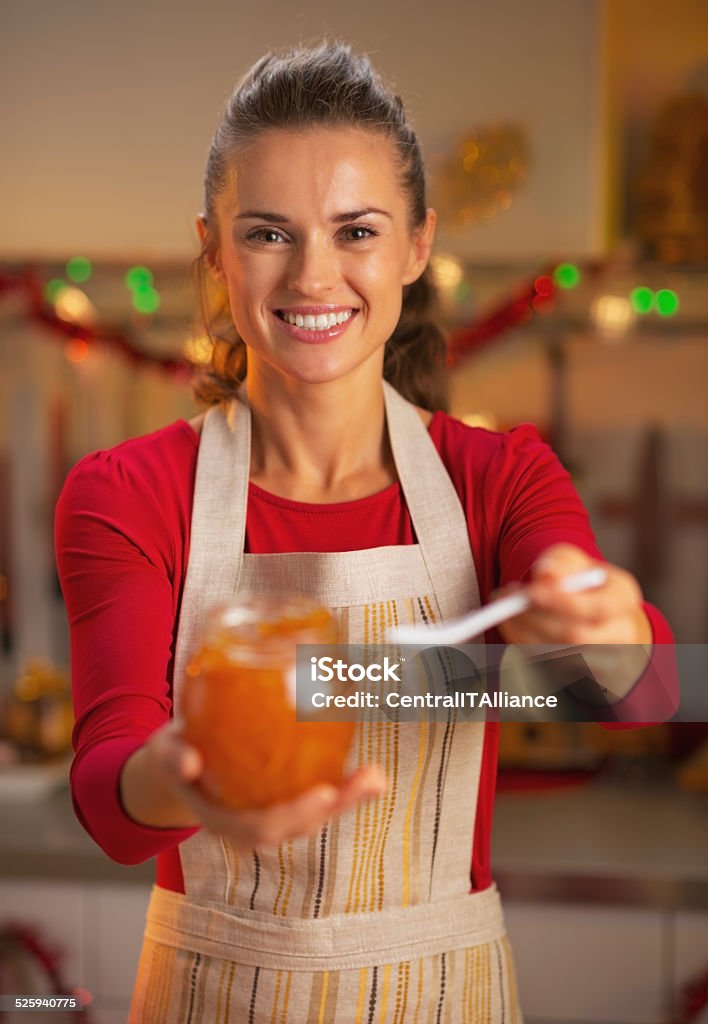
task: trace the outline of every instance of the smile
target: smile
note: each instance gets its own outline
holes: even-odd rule
[[[342,311],[325,313],[304,313],[287,310],[277,310],[277,315],[287,323],[311,331],[329,330],[348,321],[356,311],[350,308]]]
[[[288,309],[278,309],[272,311],[281,329],[291,337],[298,341],[309,344],[320,344],[335,340],[348,330],[351,324],[355,320],[359,310],[354,308],[320,306],[322,307],[296,307]]]

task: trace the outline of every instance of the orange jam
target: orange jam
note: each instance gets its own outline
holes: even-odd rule
[[[207,795],[235,809],[260,808],[291,799],[318,783],[339,784],[355,725],[353,721],[296,720],[294,685],[297,644],[336,644],[338,627],[331,612],[308,598],[288,598],[255,598],[218,605],[208,616],[201,648],[187,667],[182,702],[186,739],[201,752],[205,766],[201,787]]]

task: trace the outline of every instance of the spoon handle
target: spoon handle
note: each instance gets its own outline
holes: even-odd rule
[[[480,609],[467,614],[457,619],[431,626],[405,625],[389,629],[387,633],[387,641],[402,644],[445,643],[449,644],[462,643],[527,610],[530,604],[527,587],[517,592],[498,599]],[[599,566],[563,578],[560,583],[560,588],[567,592],[578,592],[601,586],[607,579],[606,571]]]

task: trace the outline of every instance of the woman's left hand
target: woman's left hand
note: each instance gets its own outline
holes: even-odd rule
[[[642,592],[636,579],[622,568],[593,559],[578,547],[568,544],[558,544],[546,549],[533,566],[530,582],[526,585],[532,606],[527,610],[497,627],[505,642],[512,644],[652,644],[652,630],[644,609]],[[564,577],[600,565],[608,575],[604,585],[583,592],[569,593],[560,589],[560,580]],[[495,596],[512,593],[522,585],[513,584],[498,591]]]

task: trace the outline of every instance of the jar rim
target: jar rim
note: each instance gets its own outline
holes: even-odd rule
[[[294,660],[296,645],[331,643],[337,640],[337,623],[331,611],[311,597],[299,594],[281,595],[245,595],[219,603],[211,608],[207,614],[203,636],[205,646],[216,646],[231,657],[237,655],[239,661],[255,656],[260,663],[265,658]],[[283,622],[292,626],[283,632],[263,628]],[[307,621],[317,612],[324,614],[319,621]]]

